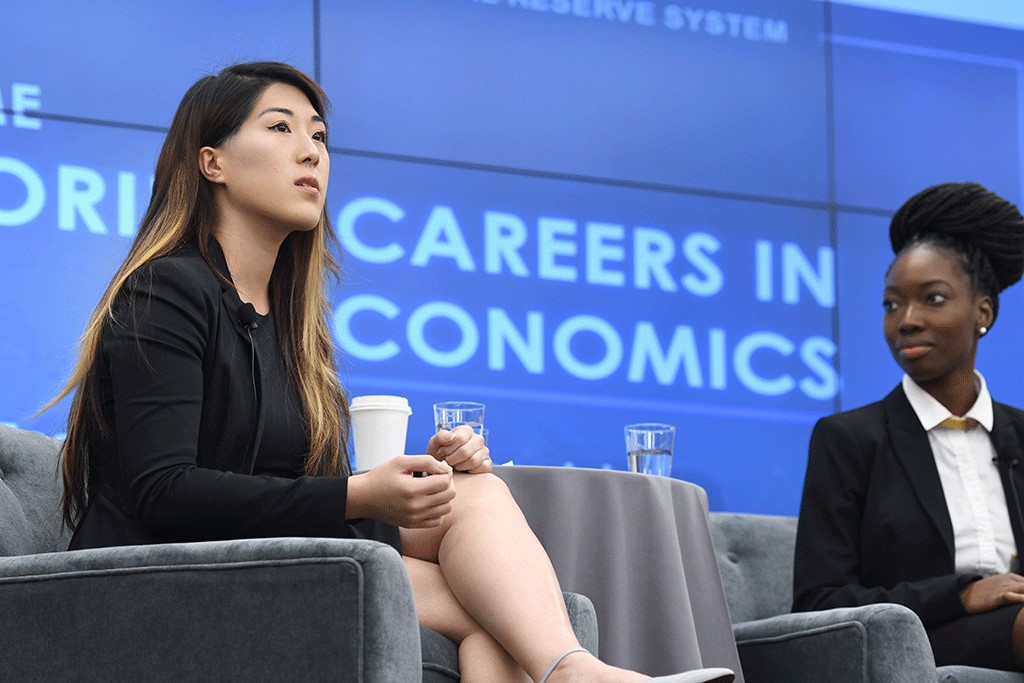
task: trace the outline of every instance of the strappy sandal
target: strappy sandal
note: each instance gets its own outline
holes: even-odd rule
[[[665,676],[661,676],[649,679],[650,683],[732,683],[735,676],[734,672],[725,668],[706,668]],[[564,652],[558,656],[545,672],[538,683],[547,683],[550,676],[561,662],[569,655],[581,652],[589,652],[584,648],[574,648]]]

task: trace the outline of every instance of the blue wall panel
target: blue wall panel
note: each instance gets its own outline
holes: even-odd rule
[[[330,211],[344,248],[345,276],[331,292],[340,373],[351,393],[402,393],[413,401],[408,450],[422,451],[431,428],[430,404],[443,398],[486,401],[491,442],[498,462],[625,468],[621,426],[640,419],[673,422],[680,429],[673,474],[706,487],[713,509],[793,514],[798,504],[809,432],[817,417],[881,398],[901,377],[881,338],[881,288],[891,255],[885,239],[889,214],[909,195],[935,181],[975,179],[1014,200],[1021,200],[1021,32],[810,0],[709,0],[700,7],[659,0],[348,0],[278,4],[221,2],[25,3],[6,8],[0,38],[0,421],[60,434],[67,407],[31,417],[67,378],[84,323],[125,251],[148,197],[152,167],[177,101],[194,80],[235,61],[279,58],[318,76],[332,98]],[[1024,405],[1016,339],[1024,324],[1024,295],[1018,287],[1005,295],[1000,320],[981,346],[979,361],[996,398]]]

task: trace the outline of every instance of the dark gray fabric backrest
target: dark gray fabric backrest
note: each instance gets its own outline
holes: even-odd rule
[[[69,531],[62,532],[59,507],[62,486],[56,469],[61,441],[35,432],[17,429],[0,424],[0,556],[22,555],[66,550],[70,535]]]
[[[710,513],[710,530],[733,624],[789,613],[791,609],[794,552],[797,518],[734,513]]]

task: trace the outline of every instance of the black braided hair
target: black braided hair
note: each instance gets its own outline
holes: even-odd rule
[[[907,200],[897,211],[890,224],[890,239],[894,253],[898,256],[910,248],[924,243],[951,250],[959,255],[961,264],[972,283],[974,290],[991,298],[993,307],[993,324],[999,313],[998,293],[1020,280],[1024,271],[1024,217],[1015,205],[977,183],[944,183],[927,188]]]

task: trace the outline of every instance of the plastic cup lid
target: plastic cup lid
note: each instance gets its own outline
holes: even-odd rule
[[[412,411],[407,398],[399,396],[385,395],[367,395],[353,398],[350,403],[350,410],[387,409],[404,411],[411,415]]]

